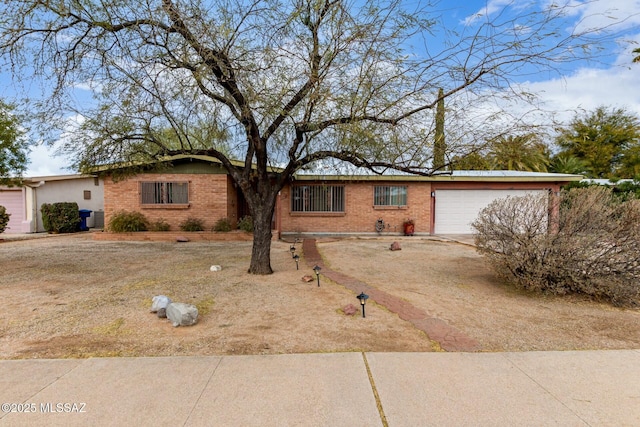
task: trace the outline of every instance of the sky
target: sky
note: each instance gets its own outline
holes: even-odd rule
[[[617,107],[640,116],[640,63],[632,64],[632,49],[640,46],[640,0],[555,0],[559,1],[570,1],[574,6],[574,15],[569,17],[568,25],[578,22],[583,26],[608,24],[615,22],[625,30],[624,37],[609,45],[605,56],[599,61],[580,63],[575,64],[561,76],[543,73],[519,82],[532,93],[536,94],[546,109],[557,111],[556,118],[567,122],[574,117],[576,110],[591,111],[600,106]],[[535,3],[548,4],[553,0],[492,0],[488,1],[470,0],[442,0],[438,6],[444,23],[450,28],[462,29],[466,25],[472,25],[480,19],[493,16],[509,5],[522,9]],[[70,163],[69,159],[55,155],[55,148],[39,146],[33,148],[30,157],[30,164],[25,175],[31,177],[75,173],[68,168]],[[7,79],[6,75],[0,73],[0,78]]]

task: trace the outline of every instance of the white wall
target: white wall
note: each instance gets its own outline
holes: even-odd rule
[[[45,203],[74,202],[78,204],[79,209],[88,209],[93,211],[90,218],[88,218],[87,224],[90,228],[94,226],[94,216],[93,212],[104,210],[104,188],[102,179],[90,177],[70,177],[67,179],[61,179],[57,177],[51,177],[51,179],[43,179],[44,183],[35,189],[35,202],[33,205],[37,207],[37,232],[45,231],[42,222],[41,205]],[[85,191],[90,192],[90,199],[85,199]]]

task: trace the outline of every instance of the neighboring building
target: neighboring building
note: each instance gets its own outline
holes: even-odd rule
[[[42,222],[41,206],[45,203],[70,202],[76,202],[80,209],[87,209],[92,211],[91,215],[87,220],[87,225],[91,227],[102,228],[104,224],[104,188],[102,179],[92,176],[75,174],[55,176],[24,178],[22,187],[0,187],[0,204],[6,207],[11,216],[6,233],[29,233],[45,231]]]
[[[497,198],[534,193],[558,193],[562,185],[582,179],[577,175],[505,171],[457,171],[449,175],[427,177],[407,175],[343,175],[296,175],[293,181],[280,192],[274,219],[274,231],[280,235],[329,234],[337,235],[358,234],[376,234],[376,224],[380,219],[385,226],[383,233],[402,233],[404,220],[414,220],[416,234],[467,234],[472,232],[470,225],[481,209]],[[217,160],[203,156],[182,156],[172,158],[172,166],[114,181],[107,173],[104,180],[105,220],[107,224],[113,213],[119,210],[140,211],[152,222],[161,218],[168,222],[173,230],[177,230],[180,222],[190,217],[204,220],[206,230],[212,228],[217,220],[225,218],[234,224],[249,211],[243,196]]]

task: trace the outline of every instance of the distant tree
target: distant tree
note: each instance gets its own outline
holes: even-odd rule
[[[456,169],[467,170],[512,170],[523,171],[546,172],[550,161],[548,147],[533,133],[514,136],[500,136],[487,142],[482,149],[464,156],[455,157],[452,163]]]
[[[445,116],[444,93],[443,89],[441,87],[438,92],[438,98],[436,110],[435,125],[435,139],[434,144],[433,167],[436,171],[445,167],[445,154],[446,150],[445,131]]]
[[[640,172],[640,121],[637,116],[620,108],[608,108],[601,106],[594,111],[576,115],[568,126],[560,129],[556,141],[561,150],[559,154],[574,157],[585,162],[588,178],[632,178]]]
[[[452,159],[451,165],[454,170],[490,170],[491,166],[487,158],[480,152],[473,152],[463,156],[457,156]]]
[[[488,157],[491,169],[498,170],[511,170],[541,172],[546,172],[549,164],[549,151],[547,146],[534,134],[529,134],[513,136],[512,135],[499,137],[490,143],[490,149]]]
[[[6,103],[0,100],[0,184],[8,184],[16,182],[22,175],[26,169],[28,162],[28,143],[24,137],[25,133],[21,127],[19,117],[14,114],[14,106]]]
[[[551,160],[549,168],[550,172],[558,173],[571,174],[578,174],[583,175],[586,173],[587,165],[584,161],[574,156],[570,155],[566,153],[561,153],[554,156]]]

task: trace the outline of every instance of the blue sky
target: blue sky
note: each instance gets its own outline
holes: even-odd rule
[[[567,28],[578,22],[586,26],[592,25],[599,26],[617,22],[624,31],[623,37],[608,44],[606,54],[596,61],[573,64],[571,68],[565,70],[562,76],[544,73],[531,76],[521,82],[529,91],[537,95],[547,109],[558,111],[556,117],[567,121],[573,117],[572,111],[579,109],[589,111],[601,105],[617,107],[621,107],[640,116],[640,63],[632,64],[632,49],[640,46],[640,0],[599,0],[591,1],[569,0],[556,0],[557,1],[569,1],[575,6],[573,15],[568,17]],[[475,20],[488,16],[493,17],[508,5],[510,9],[524,9],[549,4],[554,0],[492,0],[488,1],[470,0],[442,0],[436,8],[442,15],[442,20],[448,28],[463,29],[467,25],[473,25]],[[33,149],[30,157],[31,163],[26,174],[28,176],[41,176],[74,173],[66,168],[69,163],[68,159],[55,156],[51,148],[41,146]],[[12,95],[7,75],[0,74],[3,89],[0,94],[6,99]]]

